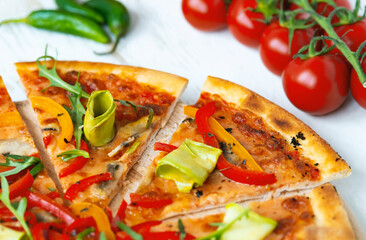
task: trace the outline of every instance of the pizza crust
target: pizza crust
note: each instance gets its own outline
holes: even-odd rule
[[[71,61],[58,61],[56,66],[57,70],[63,73],[71,71],[82,71],[100,74],[113,74],[123,78],[133,79],[139,83],[142,83],[150,85],[158,89],[163,90],[178,98],[182,93],[185,89],[188,83],[188,79],[175,75],[155,70],[148,69],[140,67],[118,65],[106,63],[93,62]],[[22,72],[23,70],[30,71],[37,71],[38,69],[36,62],[20,62],[15,64],[18,72]],[[54,62],[48,60],[46,64],[49,69],[53,66]]]
[[[351,170],[347,163],[334,151],[328,143],[324,140],[313,130],[308,126],[293,115],[277,105],[264,98],[258,94],[246,88],[231,82],[221,79],[209,76],[206,81],[201,92],[207,92],[211,94],[217,94],[224,100],[235,105],[236,108],[242,108],[250,111],[263,118],[268,125],[274,130],[277,131],[289,142],[300,132],[302,132],[305,138],[305,140],[298,139],[301,145],[298,148],[302,150],[303,155],[311,159],[316,159],[322,178],[326,182],[349,176],[351,174]],[[306,186],[308,187],[315,186],[310,183]],[[319,184],[324,183],[322,180]]]

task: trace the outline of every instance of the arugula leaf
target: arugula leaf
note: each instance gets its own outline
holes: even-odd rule
[[[131,101],[115,99],[114,100],[119,102],[121,105],[126,106],[131,106],[135,112],[137,112],[137,108],[144,108],[149,110],[149,114],[148,119],[146,124],[146,128],[147,130],[150,126],[152,122],[154,115],[154,111],[151,107],[147,107],[145,106],[139,105]]]
[[[118,225],[119,229],[124,231],[134,240],[143,240],[143,239],[142,235],[139,234],[134,231],[129,227],[121,222],[117,222],[117,227]]]
[[[186,236],[186,234],[184,226],[180,218],[178,220],[178,226],[180,234],[179,237],[180,240],[184,240]]]
[[[57,157],[62,157],[60,158],[64,161],[68,161],[75,158],[80,156],[86,158],[90,158],[89,153],[86,151],[77,149],[73,149],[60,153],[62,154],[57,155]]]
[[[49,84],[44,90],[52,86],[57,87],[59,87],[77,95],[80,91],[80,87],[76,85],[71,85],[61,79],[58,75],[56,69],[56,62],[57,62],[52,56],[48,56],[46,52],[45,55],[38,58],[36,61],[39,71],[39,76],[47,78],[50,82],[50,86]],[[55,61],[54,66],[50,69],[46,68],[48,67],[40,63],[40,59],[50,59]],[[89,98],[91,96],[85,92],[81,90],[81,97],[85,98]]]
[[[5,160],[7,161],[4,163],[0,163],[0,166],[7,166],[14,167],[13,169],[3,172],[0,173],[0,176],[8,176],[16,174],[27,168],[32,165],[36,165],[38,166],[36,170],[31,169],[31,174],[34,176],[41,170],[43,169],[43,165],[40,160],[39,158],[31,156],[12,155],[8,155]],[[14,160],[24,160],[22,161],[12,161]]]
[[[89,227],[91,228],[88,228],[84,230],[77,235],[75,240],[84,240],[82,239],[91,233],[93,233],[95,231],[93,227]]]
[[[1,185],[2,191],[0,194],[0,200],[14,215],[22,226],[30,240],[33,240],[30,230],[28,226],[24,217],[24,215],[27,205],[27,199],[24,197],[22,198],[17,207],[18,208],[14,208],[9,198],[9,185],[5,177],[1,175]]]
[[[81,138],[83,132],[82,128],[84,123],[83,120],[83,116],[85,115],[86,111],[84,107],[81,103],[80,101],[81,93],[81,87],[79,83],[78,82],[74,85],[80,87],[80,90],[78,94],[72,94],[69,97],[70,102],[72,106],[72,109],[71,109],[64,105],[65,110],[66,109],[70,116],[72,120],[74,129],[74,135],[76,143],[76,148],[80,150]]]

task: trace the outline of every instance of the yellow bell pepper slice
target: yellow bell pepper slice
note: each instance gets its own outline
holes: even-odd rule
[[[8,112],[0,114],[0,127],[15,126],[23,126],[24,124],[21,117],[19,113],[15,111],[16,112]]]
[[[99,232],[104,232],[107,239],[110,240],[116,240],[115,235],[111,229],[111,224],[110,226],[109,220],[106,214],[101,208],[94,204],[85,202],[78,202],[73,204],[69,206],[73,213],[81,217],[93,217],[96,222]]]
[[[248,151],[229,133],[223,128],[217,120],[212,117],[209,118],[209,123],[212,130],[214,134],[217,138],[220,141],[225,142],[228,146],[229,142],[232,147],[231,150],[241,158],[239,159],[246,159],[246,164],[249,169],[263,172],[262,168],[258,165]],[[184,114],[194,118],[198,109],[194,107],[189,106],[185,106],[184,109]]]
[[[64,107],[63,107],[55,101],[49,98],[40,96],[29,96],[33,108],[37,108],[42,110],[48,113],[53,117],[57,119],[61,127],[61,133],[57,141],[58,146],[61,150],[65,148],[67,144],[65,141],[65,138],[68,142],[72,140],[73,134],[73,125],[72,120],[69,114]]]

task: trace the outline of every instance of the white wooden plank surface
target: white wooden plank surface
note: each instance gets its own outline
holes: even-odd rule
[[[198,98],[201,87],[207,75],[211,75],[227,79],[245,86],[253,90],[294,114],[305,122],[329,142],[352,167],[353,173],[351,177],[334,182],[339,192],[359,221],[362,228],[366,228],[366,147],[365,143],[366,129],[366,110],[362,109],[350,96],[339,110],[326,116],[316,117],[307,114],[295,108],[288,100],[284,93],[280,78],[270,73],[262,64],[257,50],[247,48],[236,41],[227,30],[211,33],[203,33],[195,30],[185,21],[181,11],[181,0],[122,0],[132,14],[132,22],[130,30],[127,36],[121,40],[116,54],[107,56],[98,56],[93,54],[93,50],[100,51],[107,50],[111,47],[77,37],[32,28],[28,26],[12,24],[0,26],[0,74],[8,77],[4,79],[7,85],[11,87],[13,95],[21,99],[21,89],[17,83],[16,78],[11,76],[11,64],[17,61],[33,61],[43,54],[45,46],[49,44],[49,53],[55,55],[57,50],[59,60],[78,60],[108,62],[138,66],[160,70],[183,76],[190,80],[188,88],[181,99],[187,103],[193,103]],[[55,8],[53,0],[0,0],[0,20],[25,16],[33,10],[44,8]]]

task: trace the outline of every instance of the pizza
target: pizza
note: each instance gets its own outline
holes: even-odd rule
[[[0,85],[0,115],[0,137],[1,162],[5,162],[7,157],[17,154],[27,157],[40,155],[41,160],[55,171],[63,189],[59,192],[44,170],[35,175],[30,184],[17,175],[14,181],[1,177],[0,208],[1,217],[0,238],[11,239],[31,238],[36,239],[104,239],[113,240],[146,239],[178,240],[187,239],[254,239],[355,239],[355,235],[342,202],[333,186],[327,182],[351,175],[350,167],[328,144],[306,125],[288,112],[246,88],[218,78],[208,77],[198,101],[192,106],[177,102],[187,84],[186,79],[170,74],[142,68],[109,64],[69,61],[45,61],[39,59],[35,62],[17,63],[16,67],[30,101],[16,103],[22,118],[11,101],[2,81]],[[24,181],[23,192],[13,190]],[[0,171],[0,175],[12,169],[5,168]]]
[[[98,123],[90,127],[95,129],[97,125],[101,127],[99,132],[90,133],[91,137],[87,140],[82,138],[80,149],[89,152],[89,158],[79,157],[66,161],[62,160],[60,156],[63,152],[75,149],[72,125],[69,114],[62,105],[70,109],[79,105],[73,106],[66,90],[56,86],[46,88],[50,83],[49,79],[39,76],[39,67],[36,62],[28,63],[17,63],[16,67],[39,121],[44,137],[49,138],[46,148],[58,175],[65,193],[72,186],[84,180],[84,184],[93,186],[78,192],[70,191],[70,201],[85,201],[95,203],[103,207],[107,206],[119,189],[128,171],[138,159],[139,155],[144,151],[145,146],[149,143],[151,136],[164,125],[187,83],[186,79],[174,75],[141,68],[98,63],[74,62],[66,62],[58,61],[56,65],[57,74],[65,82],[73,85],[77,82],[86,94],[100,93],[104,90],[102,98],[108,93],[111,97],[111,104],[116,109],[110,119],[115,122],[110,126],[116,130],[112,137],[101,144],[92,141],[104,138],[103,133],[109,123]],[[150,124],[146,128],[149,115],[149,109],[153,109],[154,114]],[[47,62],[45,66],[51,69],[53,62]],[[102,184],[92,184],[92,182],[103,180]],[[130,105],[125,106],[127,101],[140,106]],[[113,99],[124,100],[123,105]],[[86,104],[86,99],[81,99],[81,105]],[[58,109],[54,113],[49,109]],[[85,132],[87,122],[85,120],[84,131]]]
[[[170,138],[168,144],[160,142],[156,143],[159,152],[148,169],[144,179],[135,191],[126,196],[134,205],[129,206],[127,210],[127,220],[132,224],[137,224],[147,220],[159,220],[178,215],[222,206],[228,203],[263,198],[270,198],[278,196],[281,192],[312,188],[333,180],[348,176],[351,172],[350,168],[344,160],[322,139],[315,132],[294,116],[255,93],[243,87],[218,78],[209,77],[205,83],[200,97],[195,105],[187,106],[180,110],[180,115],[176,121],[180,124]],[[189,144],[188,139],[200,144],[204,143],[212,145],[211,138],[219,140],[214,147],[221,149],[222,153],[217,161],[216,170],[211,169],[206,177],[199,183],[194,180],[192,185],[192,180],[188,191],[181,187],[182,183],[181,172],[196,178],[199,168],[205,169],[207,166],[202,167],[191,163],[183,163],[190,157],[181,157],[176,153],[183,145],[192,151],[196,146]],[[201,114],[200,119],[196,119],[195,110],[202,109],[210,104],[213,109],[210,117],[212,121],[206,120],[213,129],[205,129]],[[143,201],[152,203],[139,206]],[[212,153],[212,148],[207,151]],[[162,204],[157,207],[157,203]]]

